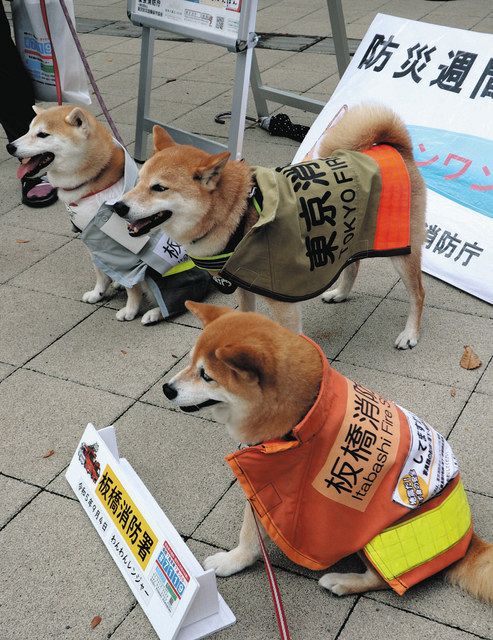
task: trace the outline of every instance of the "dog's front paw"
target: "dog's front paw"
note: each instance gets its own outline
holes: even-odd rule
[[[102,300],[104,296],[104,291],[99,290],[95,288],[95,289],[85,292],[82,297],[82,301],[87,303],[94,304]]]
[[[159,307],[156,307],[146,312],[143,316],[141,322],[145,325],[151,325],[163,320],[163,316]]]
[[[400,333],[395,342],[395,347],[401,350],[404,350],[415,347],[418,341],[418,334],[414,331],[406,328]]]
[[[346,300],[348,296],[347,294],[342,292],[339,288],[335,288],[326,292],[322,294],[322,300],[327,303],[337,303],[342,302]]]
[[[251,565],[256,560],[236,549],[231,550],[233,551],[225,552],[220,552],[206,558],[203,564],[205,570],[213,569],[218,576],[225,577],[232,575]]]
[[[319,579],[319,585],[336,595],[340,596],[349,594],[354,592],[351,588],[353,585],[349,585],[348,574],[338,573],[327,573]]]
[[[116,312],[116,319],[119,321],[129,321],[133,320],[136,316],[138,312],[138,309],[133,309],[126,306]]]

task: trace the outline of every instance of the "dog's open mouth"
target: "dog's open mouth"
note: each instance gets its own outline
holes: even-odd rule
[[[200,410],[200,409],[220,403],[222,401],[211,399],[208,400],[196,405],[184,406],[180,406],[180,409],[185,412],[195,412]]]
[[[137,237],[146,233],[153,228],[164,222],[170,218],[172,214],[172,211],[164,210],[150,216],[128,224],[128,232],[130,236]]]
[[[21,160],[21,164],[17,171],[17,176],[20,180],[25,177],[31,177],[37,174],[42,169],[51,164],[55,157],[54,153],[46,152],[41,154],[35,155],[29,158],[25,158]]]

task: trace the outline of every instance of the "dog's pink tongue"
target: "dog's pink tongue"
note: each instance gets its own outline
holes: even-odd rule
[[[20,165],[17,171],[17,178],[21,179],[28,173],[32,171],[36,168],[37,164],[36,160],[33,158],[28,158],[22,160]]]

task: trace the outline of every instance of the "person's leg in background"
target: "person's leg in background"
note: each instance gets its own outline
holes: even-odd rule
[[[7,89],[4,93],[4,99],[0,100],[0,123],[4,129],[9,142],[25,134],[35,114],[32,107],[35,101],[31,78],[24,66],[11,36],[10,27],[3,4],[0,0],[0,87]],[[22,200],[26,205],[37,207],[48,206],[57,200],[56,190],[43,178],[22,178]]]

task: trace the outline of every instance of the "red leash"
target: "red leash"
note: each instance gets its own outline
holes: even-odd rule
[[[269,583],[270,590],[278,625],[281,640],[291,640],[286,617],[280,592],[274,572],[263,539],[253,508],[252,507],[253,516],[257,529],[259,544],[262,554]]]
[[[46,0],[40,0],[40,7],[44,26],[50,43],[52,59],[53,63],[55,84],[58,105],[62,105],[62,97],[60,77],[58,65],[56,55],[51,36],[45,1]]]

